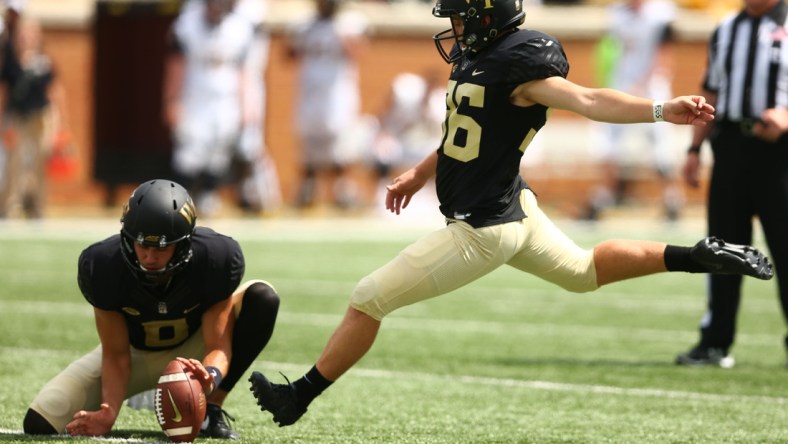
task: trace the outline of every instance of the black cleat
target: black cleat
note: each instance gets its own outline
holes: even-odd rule
[[[270,411],[273,415],[273,421],[279,424],[280,427],[291,425],[297,421],[308,409],[299,406],[295,388],[288,380],[286,384],[273,384],[262,374],[256,371],[251,374],[250,380],[251,384],[250,389],[257,400],[257,404],[261,407],[261,411]]]
[[[738,274],[751,276],[763,280],[770,280],[773,276],[773,269],[767,257],[755,248],[750,246],[727,243],[723,240],[713,237],[709,237],[700,241],[691,249],[690,254],[694,260],[705,267],[710,273],[721,274]]]
[[[735,364],[734,358],[721,348],[705,347],[698,345],[687,352],[677,355],[675,362],[677,365],[696,366],[718,366],[722,368],[732,368]]]
[[[227,439],[237,440],[241,436],[229,426],[225,420],[234,421],[236,420],[219,406],[214,404],[207,404],[206,411],[206,416],[201,428],[199,436],[204,438]]]

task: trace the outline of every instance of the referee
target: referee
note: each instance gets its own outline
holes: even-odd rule
[[[708,137],[714,157],[708,196],[708,234],[738,244],[751,244],[753,232],[753,216],[758,217],[772,257],[778,279],[779,293],[784,318],[788,319],[788,280],[788,137],[766,137],[763,130],[768,116],[788,108],[788,32],[785,27],[788,7],[783,0],[743,0],[743,10],[726,18],[715,30],[709,44],[709,54],[703,86],[704,94],[717,109],[715,125],[695,128],[684,168],[684,177],[690,186],[697,187],[701,145]],[[734,359],[729,353],[735,338],[737,313],[740,302],[742,277],[733,275],[709,275],[708,309],[701,322],[699,343],[690,350],[677,356],[676,363],[683,365],[715,365],[726,368],[734,366]],[[784,344],[788,349],[788,336]]]

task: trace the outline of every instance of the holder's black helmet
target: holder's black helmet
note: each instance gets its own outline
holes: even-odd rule
[[[180,184],[167,180],[158,179],[145,182],[135,189],[124,207],[121,222],[121,250],[125,261],[135,275],[144,283],[157,284],[164,278],[183,268],[192,257],[191,236],[194,231],[196,222],[196,210],[192,200],[188,193]],[[166,267],[160,270],[147,270],[140,264],[134,249],[134,243],[152,247],[162,248],[172,244],[177,244],[172,258]]]
[[[522,6],[522,0],[438,0],[433,9],[433,16],[441,18],[450,18],[457,15],[462,21],[464,26],[462,34],[456,34],[453,23],[451,28],[436,34],[433,39],[440,54],[447,63],[451,63],[459,59],[469,51],[478,52],[492,42],[496,36],[507,29],[514,28],[522,24],[525,18],[525,13]],[[457,49],[450,53],[442,46],[442,40],[453,39],[457,42]]]

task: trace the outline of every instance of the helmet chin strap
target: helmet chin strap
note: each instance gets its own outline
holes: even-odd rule
[[[161,272],[165,271],[167,267],[166,265],[160,269],[152,270],[145,267],[140,263],[139,266],[142,271],[147,272]]]
[[[165,286],[165,288],[169,287],[173,277],[174,273],[170,272],[163,272],[164,269],[160,269],[163,271],[156,271],[152,272],[145,269],[144,267],[140,266],[144,273],[145,279],[144,284],[150,286]],[[159,274],[152,274],[157,273]]]
[[[137,260],[137,265],[144,275],[145,280],[148,285],[160,285],[164,284],[169,285],[173,275],[173,273],[166,272],[169,265],[169,263],[163,267],[156,269],[150,269],[144,266]]]

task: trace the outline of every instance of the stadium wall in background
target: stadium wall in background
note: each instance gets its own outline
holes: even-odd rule
[[[158,98],[163,59],[163,41],[158,38],[172,16],[177,0],[144,1],[122,0],[29,0],[28,13],[40,19],[44,25],[47,50],[52,56],[69,95],[68,113],[80,161],[76,175],[52,188],[52,201],[56,204],[100,202],[107,197],[102,182],[106,180],[106,171],[96,171],[97,167],[133,169],[117,176],[120,182],[136,178],[136,159],[118,162],[107,160],[113,146],[98,146],[110,138],[124,139],[125,146],[115,145],[158,166],[169,156],[169,143],[160,126],[160,102]],[[373,33],[361,66],[362,106],[364,112],[374,113],[382,107],[386,89],[396,74],[405,71],[422,72],[429,69],[449,70],[436,53],[431,36],[449,25],[431,16],[431,4],[412,0],[391,2],[349,2],[348,8],[357,8],[368,15]],[[272,48],[266,77],[268,84],[267,143],[278,168],[285,199],[290,199],[297,181],[298,155],[291,122],[295,93],[295,67],[284,56],[282,33],[287,23],[310,12],[311,4],[305,0],[271,0],[268,24],[272,32]],[[545,6],[528,8],[525,26],[542,30],[561,38],[571,64],[570,79],[581,84],[592,85],[591,52],[605,25],[605,12],[601,5],[586,6]],[[705,41],[718,17],[700,10],[684,10],[677,21],[676,73],[673,90],[677,94],[697,93],[705,58]],[[118,27],[136,7],[146,11],[133,26]],[[104,25],[115,23],[100,32],[102,21],[97,11],[105,7]],[[157,168],[139,169],[141,175],[158,174]],[[576,118],[567,113],[555,113],[556,120]],[[128,128],[112,127],[120,119],[130,124]]]

